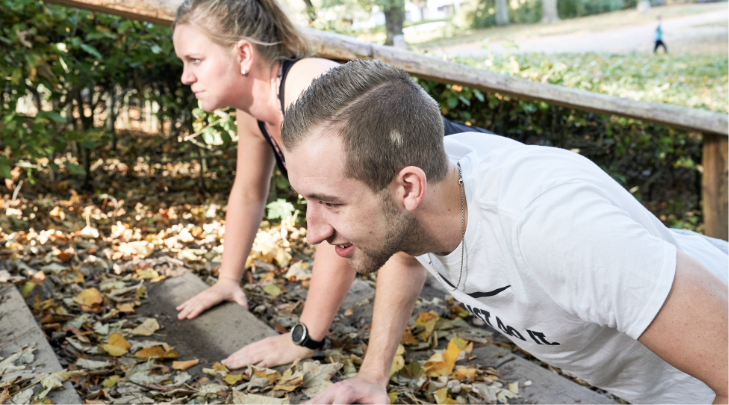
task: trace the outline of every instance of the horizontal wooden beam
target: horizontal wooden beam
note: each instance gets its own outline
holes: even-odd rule
[[[476,68],[392,47],[372,44],[342,35],[308,29],[304,30],[315,45],[319,57],[341,61],[356,59],[381,60],[401,68],[416,77],[433,80],[438,82],[461,85],[489,92],[495,92],[523,99],[539,100],[552,104],[580,110],[632,118],[686,130],[727,136],[729,132],[729,118],[727,114],[666,104],[635,100],[533,81]],[[159,24],[170,25],[174,17],[174,11],[182,0],[46,0],[54,3],[127,17]]]
[[[175,12],[177,8],[182,2],[182,0],[45,0],[46,3],[53,3],[71,7],[109,14],[116,15],[127,18],[162,25],[170,26],[174,18]]]

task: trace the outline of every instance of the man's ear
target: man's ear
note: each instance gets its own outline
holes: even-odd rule
[[[419,205],[425,196],[427,188],[427,177],[423,170],[414,166],[409,166],[402,169],[395,177],[393,185],[396,187],[395,194],[407,211],[414,211]]]
[[[239,70],[242,72],[250,72],[253,64],[253,59],[255,50],[253,44],[246,40],[242,38],[236,45],[235,52],[239,66]]]

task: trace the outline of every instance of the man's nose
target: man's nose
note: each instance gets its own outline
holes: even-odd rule
[[[307,206],[307,235],[306,233],[307,241],[311,244],[318,244],[324,241],[333,234],[333,229],[321,216],[317,209],[312,207],[313,203]]]

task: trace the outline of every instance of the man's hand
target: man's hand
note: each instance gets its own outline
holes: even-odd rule
[[[304,359],[312,356],[313,351],[304,347],[294,344],[289,333],[280,335],[269,337],[250,344],[237,351],[221,362],[230,369],[235,369],[243,367],[250,364],[259,367],[271,368],[280,365],[290,363],[297,359]]]
[[[306,402],[306,404],[351,404],[355,403],[364,404],[389,404],[390,401],[386,391],[386,383],[369,379],[361,372],[357,376],[351,379],[336,383],[324,392]]]
[[[241,288],[239,283],[234,280],[225,278],[220,278],[216,284],[175,308],[179,311],[178,318],[180,320],[196,318],[202,312],[223,301],[230,301],[235,302],[243,307],[247,310],[248,306],[245,294]]]

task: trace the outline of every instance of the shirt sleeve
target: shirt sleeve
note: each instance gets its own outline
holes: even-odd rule
[[[516,235],[519,252],[530,273],[559,306],[585,321],[616,329],[637,340],[660,310],[672,286],[676,265],[676,246],[649,233],[645,227],[630,217],[629,213],[613,204],[597,187],[582,183],[573,183],[552,188],[533,200],[521,214]]]

